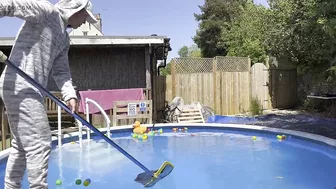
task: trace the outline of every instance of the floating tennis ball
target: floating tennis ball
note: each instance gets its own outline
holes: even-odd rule
[[[252,138],[253,140],[257,140],[255,139],[258,137],[254,136]]]
[[[90,179],[86,179],[83,183],[84,186],[88,186],[91,182],[91,180]]]
[[[148,136],[154,136],[154,132],[152,131],[151,130],[148,134]]]
[[[75,183],[78,185],[79,185],[83,182],[79,179],[77,179]]]
[[[61,185],[62,183],[63,182],[59,179],[56,180],[56,185]]]

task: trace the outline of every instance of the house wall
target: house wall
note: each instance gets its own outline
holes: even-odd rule
[[[117,89],[130,88],[146,88],[146,53],[146,47],[135,47],[71,47],[69,54],[69,61],[74,85],[76,86],[78,91],[91,89],[92,90]],[[59,91],[52,77],[49,77],[48,89],[52,91]]]
[[[71,30],[72,31],[68,34],[71,36],[86,36],[84,35],[91,36],[101,36],[103,35],[101,31],[99,31],[99,29],[94,25],[87,22],[86,23],[80,26],[79,28]]]

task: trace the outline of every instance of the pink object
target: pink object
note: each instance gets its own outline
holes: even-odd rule
[[[123,89],[103,90],[81,91],[79,92],[81,100],[79,104],[79,112],[83,113],[86,112],[85,105],[85,99],[87,98],[91,99],[95,101],[106,111],[112,109],[113,109],[113,102],[116,101],[137,100],[143,100],[144,98],[143,89],[141,88],[134,88],[132,89]],[[100,112],[100,111],[94,104],[90,103],[89,104],[89,113],[92,114]]]

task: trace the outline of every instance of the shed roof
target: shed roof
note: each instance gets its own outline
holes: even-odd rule
[[[112,44],[121,45],[135,45],[140,44],[138,45],[149,44],[162,44],[164,43],[164,39],[168,39],[167,38],[166,36],[71,36],[70,35],[71,45],[108,45]],[[15,37],[0,37],[0,46],[10,46],[14,45]]]
[[[162,45],[165,43],[165,39],[170,39],[165,36],[70,36],[70,42],[71,46],[75,47],[79,47],[86,46],[84,47],[97,46],[149,46],[149,45],[153,46],[157,46]],[[8,47],[12,47],[15,41],[15,37],[0,37],[0,48]],[[162,53],[158,52],[159,57],[163,55]]]

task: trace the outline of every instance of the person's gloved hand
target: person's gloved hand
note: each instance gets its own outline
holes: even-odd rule
[[[71,99],[67,101],[67,106],[71,109],[72,113],[74,113],[76,109],[76,102],[77,104],[76,99]]]

